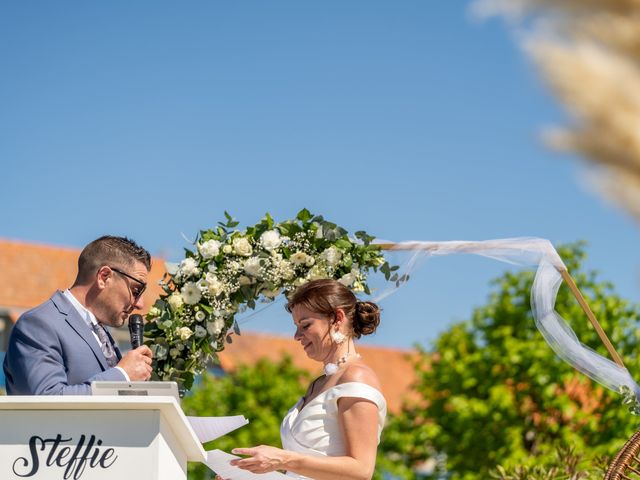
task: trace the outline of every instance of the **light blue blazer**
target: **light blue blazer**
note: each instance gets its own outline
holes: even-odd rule
[[[8,395],[91,395],[90,384],[93,380],[105,381],[120,381],[125,380],[123,373],[118,369],[109,367],[92,331],[74,307],[61,291],[56,291],[49,300],[20,316],[12,330],[6,355],[3,366],[6,379],[6,390]],[[122,354],[114,343],[115,352],[120,360]],[[111,334],[109,340],[114,344]]]

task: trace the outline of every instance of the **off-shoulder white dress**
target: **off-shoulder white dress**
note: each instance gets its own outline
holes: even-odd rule
[[[341,432],[338,420],[338,400],[343,397],[363,398],[372,402],[378,407],[378,421],[377,438],[379,442],[387,411],[386,402],[380,391],[366,384],[357,382],[350,382],[337,385],[319,394],[300,410],[304,399],[302,398],[289,410],[282,423],[280,430],[283,449],[316,456],[341,456],[346,454],[345,442]],[[290,472],[288,475],[300,479],[308,478]]]

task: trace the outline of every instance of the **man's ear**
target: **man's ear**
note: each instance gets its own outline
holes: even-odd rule
[[[95,278],[96,286],[101,290],[105,288],[110,277],[112,277],[112,273],[111,269],[107,266],[100,267],[96,273],[96,280]]]

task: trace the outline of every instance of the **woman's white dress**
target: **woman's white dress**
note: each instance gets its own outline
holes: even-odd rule
[[[284,449],[314,456],[341,456],[346,454],[345,444],[338,421],[338,400],[343,397],[363,398],[372,402],[378,407],[378,422],[377,437],[378,443],[383,428],[387,410],[385,399],[380,391],[366,384],[357,382],[349,382],[337,385],[321,393],[313,399],[300,410],[304,399],[302,397],[289,411],[281,424],[281,441]],[[288,472],[290,476],[301,479],[308,478]]]

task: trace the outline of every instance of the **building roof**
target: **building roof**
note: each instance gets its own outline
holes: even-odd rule
[[[8,310],[10,319],[15,322],[20,313],[45,301],[55,290],[68,288],[74,281],[77,270],[77,260],[81,249],[29,243],[20,241],[0,239],[0,309]],[[285,354],[291,356],[295,365],[314,374],[321,371],[319,364],[307,358],[299,344],[291,338],[271,335],[255,332],[242,332],[241,336],[234,335],[233,340],[220,355],[221,367],[226,371],[232,371],[242,364],[252,364],[262,357],[277,361]],[[368,364],[378,374],[390,411],[398,411],[404,398],[408,395],[411,383],[416,379],[409,356],[411,351],[365,345],[359,345],[358,350]],[[154,256],[148,280],[148,288],[144,295],[145,313],[162,291],[157,282],[164,276],[164,259]]]
[[[251,365],[263,357],[273,361],[278,361],[285,355],[292,357],[294,365],[315,375],[323,373],[321,364],[308,358],[304,352],[300,344],[289,337],[279,336],[255,332],[241,332],[241,335],[233,335],[233,342],[225,347],[224,351],[219,354],[221,366],[224,371],[232,371],[242,364]],[[413,353],[407,350],[359,344],[357,349],[362,358],[377,374],[390,411],[398,412],[405,397],[410,394],[410,386],[416,379],[411,357]]]

